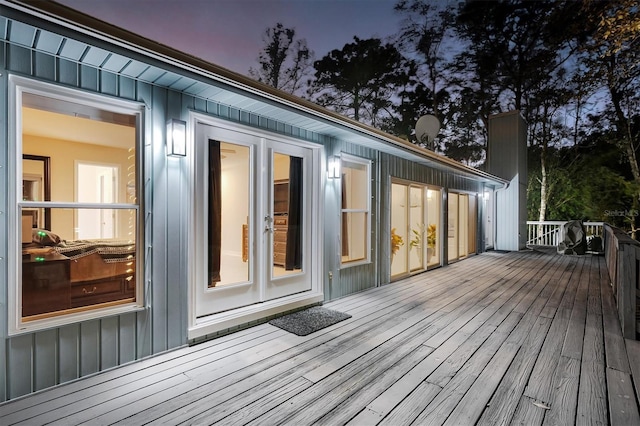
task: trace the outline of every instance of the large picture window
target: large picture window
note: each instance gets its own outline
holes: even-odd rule
[[[10,287],[14,324],[9,324],[12,331],[36,329],[54,324],[89,318],[142,304],[142,293],[136,276],[141,267],[138,251],[139,228],[138,159],[140,108],[136,105],[19,78],[11,77],[12,93],[15,102],[12,153],[16,159],[15,209],[17,230],[13,238],[17,254]]]
[[[371,161],[343,154],[341,161],[342,165],[341,178],[341,256],[343,265],[368,262],[370,258],[370,203]]]

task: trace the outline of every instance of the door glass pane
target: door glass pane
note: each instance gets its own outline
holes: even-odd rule
[[[468,242],[469,234],[468,230],[469,218],[469,198],[467,194],[459,195],[459,218],[458,225],[459,229],[458,234],[458,257],[465,257],[468,253]]]
[[[469,196],[469,221],[468,230],[469,238],[468,249],[468,253],[471,254],[476,252],[477,226],[477,200],[476,196]]]
[[[209,287],[213,287],[248,281],[250,264],[254,261],[250,248],[252,241],[250,225],[250,148],[246,146],[210,140],[209,146]]]
[[[391,190],[391,247],[390,251],[391,255],[391,276],[396,276],[400,274],[408,273],[408,258],[407,217],[407,186],[393,183]]]
[[[426,231],[427,255],[427,262],[428,266],[440,265],[440,234],[441,224],[440,226],[441,209],[440,202],[441,198],[441,194],[439,190],[427,189],[427,213],[428,225]]]
[[[274,152],[273,161],[272,204],[271,208],[273,221],[272,230],[272,276],[276,277],[288,275],[302,271],[303,253],[303,240],[302,236],[303,226],[303,161],[301,157],[291,156]]]
[[[411,186],[409,189],[409,225],[410,229],[409,234],[409,267],[410,271],[415,271],[423,268],[426,243],[425,241],[426,233],[426,227],[424,217],[424,203],[423,196],[424,192],[422,187]]]
[[[448,246],[448,260],[450,261],[458,259],[458,194],[454,193],[448,193],[448,228],[447,232]]]

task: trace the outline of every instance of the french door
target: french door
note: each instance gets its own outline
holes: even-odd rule
[[[195,189],[198,196],[206,197],[207,201],[202,203],[195,216],[197,255],[194,289],[196,317],[202,317],[311,290],[311,280],[312,160],[312,149],[264,138],[250,134],[198,123],[196,130],[195,159]]]

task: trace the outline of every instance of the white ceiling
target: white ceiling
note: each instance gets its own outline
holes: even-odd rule
[[[98,121],[85,118],[45,111],[31,108],[23,107],[22,121],[23,129],[23,134],[54,139],[122,148],[127,149],[135,145],[135,127]]]

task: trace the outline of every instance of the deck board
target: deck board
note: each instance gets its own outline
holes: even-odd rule
[[[638,366],[628,359],[637,355],[638,345],[623,339],[602,257],[564,256],[535,251],[506,253],[488,252],[433,271],[327,303],[327,307],[349,313],[353,318],[301,338],[266,323],[200,344],[176,350],[0,405],[0,424],[127,424],[244,424],[335,425],[474,424],[485,425],[510,424],[622,424],[639,421],[636,393]]]

